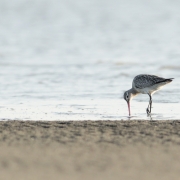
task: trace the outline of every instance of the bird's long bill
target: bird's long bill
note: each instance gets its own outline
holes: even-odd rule
[[[129,116],[131,116],[130,107],[130,102],[127,102],[129,114]]]

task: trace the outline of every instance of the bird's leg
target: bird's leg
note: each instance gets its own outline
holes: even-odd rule
[[[151,112],[152,102],[152,98],[150,94],[148,94],[150,98],[148,106],[146,110],[147,114],[149,115]]]

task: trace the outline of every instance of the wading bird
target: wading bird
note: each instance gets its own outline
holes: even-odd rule
[[[174,78],[164,78],[153,75],[144,74],[140,74],[140,75],[135,76],[132,83],[132,88],[128,90],[124,93],[124,99],[127,101],[129,113],[129,116],[131,116],[130,107],[130,102],[134,96],[135,96],[141,93],[144,94],[148,94],[150,99],[149,98],[149,103],[147,108],[146,111],[149,116],[151,114],[152,100],[152,94],[153,94],[165,85],[171,82]]]

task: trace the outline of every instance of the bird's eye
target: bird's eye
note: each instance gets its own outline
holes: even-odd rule
[[[128,100],[128,95],[126,97]]]

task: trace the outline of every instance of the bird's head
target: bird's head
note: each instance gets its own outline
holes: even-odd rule
[[[130,110],[130,100],[132,99],[133,95],[130,91],[129,93],[129,90],[124,93],[124,98],[126,101],[128,105],[129,115],[130,116],[131,115]]]
[[[128,103],[130,100],[130,94],[127,90],[125,93],[124,91],[124,98]]]

